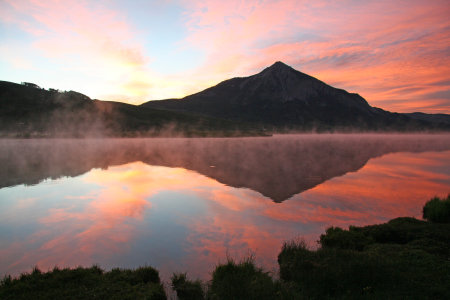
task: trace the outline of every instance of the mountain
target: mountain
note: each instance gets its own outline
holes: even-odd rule
[[[143,107],[117,102],[92,100],[87,96],[74,91],[60,91],[53,89],[45,90],[32,83],[17,84],[0,80],[0,137],[75,137],[98,136],[138,136],[182,134],[190,136],[217,135],[227,135],[234,134],[237,128],[246,130],[251,128],[244,124],[208,117]],[[248,131],[250,135],[258,133]]]
[[[150,101],[140,105],[143,107],[198,114],[230,120],[254,123],[266,129],[277,128],[306,130],[311,129],[338,130],[343,129],[372,130],[393,130],[444,129],[450,129],[450,124],[433,122],[423,118],[413,118],[407,115],[394,113],[370,106],[364,98],[359,95],[332,87],[317,79],[294,69],[281,62],[277,62],[254,76],[229,79],[198,93],[179,99],[174,99]]]

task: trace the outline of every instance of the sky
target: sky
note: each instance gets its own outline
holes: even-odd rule
[[[144,1],[98,0],[94,1],[72,0],[0,0],[0,79],[19,83],[25,81],[35,83],[44,88],[79,91],[93,98],[138,104],[151,100],[182,97],[202,90],[232,77],[241,77],[255,74],[277,61],[281,61],[330,85],[360,94],[372,105],[391,111],[404,112],[450,113],[450,0],[337,0],[295,1],[176,0]]]

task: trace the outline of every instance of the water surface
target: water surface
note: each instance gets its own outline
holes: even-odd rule
[[[424,202],[435,195],[444,196],[450,191],[450,135],[291,135],[261,138],[191,139],[18,140],[2,140],[0,145],[0,274],[20,274],[36,265],[45,270],[57,265],[61,267],[98,264],[105,268],[118,267],[136,267],[146,264],[158,268],[166,280],[173,271],[187,272],[194,277],[208,278],[215,265],[230,256],[239,258],[253,253],[258,263],[276,272],[276,258],[283,241],[301,236],[313,246],[324,229],[330,226],[362,225],[380,223],[399,216],[420,217]]]

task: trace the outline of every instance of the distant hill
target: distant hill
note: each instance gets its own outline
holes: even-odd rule
[[[423,120],[434,123],[439,123],[450,124],[450,115],[446,114],[427,114],[419,112],[416,112],[412,113],[407,113],[403,114],[411,118],[419,120]]]
[[[450,129],[449,123],[385,111],[379,108],[371,107],[364,98],[357,94],[349,93],[345,90],[334,88],[315,78],[300,72],[281,62],[277,62],[254,76],[229,79],[198,93],[179,99],[160,100],[147,102],[141,105],[143,107],[198,114],[231,120],[255,123],[267,129],[275,128],[280,129],[308,130],[312,129],[325,130],[407,130]]]
[[[141,136],[162,135],[167,136],[180,134],[196,136],[211,135],[232,135],[238,129],[250,130],[249,125],[214,118],[137,106],[118,102],[91,100],[88,96],[72,91],[61,92],[54,89],[46,90],[30,83],[18,84],[4,81],[0,81],[0,137],[53,137],[58,136],[62,137],[111,136]],[[257,133],[248,131],[248,135]]]

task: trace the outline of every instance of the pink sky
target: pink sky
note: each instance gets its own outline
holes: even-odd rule
[[[72,89],[84,93],[93,98],[122,101],[137,104],[154,99],[181,97],[201,90],[231,77],[253,75],[278,60],[329,84],[362,95],[371,105],[392,111],[405,112],[420,111],[434,113],[450,113],[450,2],[438,0],[360,1],[353,0],[333,1],[233,1],[206,0],[202,1],[169,0],[161,1],[121,1],[117,0],[83,1],[4,0],[0,2],[0,80],[34,82],[46,88]]]

